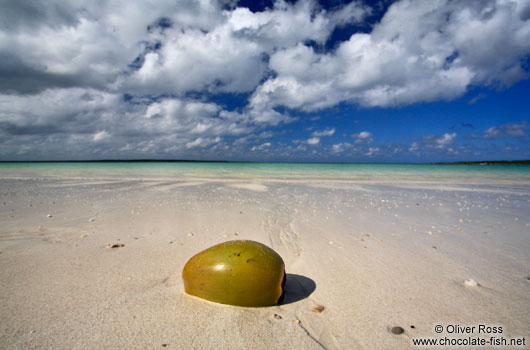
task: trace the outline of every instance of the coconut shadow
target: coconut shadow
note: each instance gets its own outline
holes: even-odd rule
[[[282,296],[279,301],[279,305],[284,305],[296,302],[304,299],[310,296],[316,288],[316,283],[311,279],[307,277],[301,275],[288,273],[286,276],[285,286],[284,287]]]

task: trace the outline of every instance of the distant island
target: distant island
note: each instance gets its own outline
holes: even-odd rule
[[[469,161],[455,162],[451,162],[431,163],[434,164],[439,164],[444,165],[442,164],[453,165],[530,165],[530,160],[504,160],[500,161]]]

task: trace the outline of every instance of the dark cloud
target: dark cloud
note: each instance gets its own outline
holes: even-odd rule
[[[28,30],[37,30],[39,27],[44,26],[55,28],[66,25],[69,26],[74,26],[78,20],[75,9],[66,1],[40,1],[36,0],[16,1],[2,0],[0,2],[2,10],[0,13],[0,29],[7,31]]]
[[[7,52],[0,52],[0,93],[9,94],[34,94],[49,88],[64,88],[84,86],[104,88],[106,82],[102,81],[97,81],[97,77],[91,76],[84,76],[81,74],[57,73],[50,73],[43,69],[26,65],[17,57]]]

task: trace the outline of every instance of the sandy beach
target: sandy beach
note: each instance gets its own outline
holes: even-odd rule
[[[427,349],[441,347],[412,345],[415,338],[525,338],[525,345],[503,347],[511,349],[530,349],[530,187],[528,181],[477,181],[334,180],[200,177],[167,178],[152,176],[113,177],[97,176],[1,173],[0,178],[0,349]],[[183,266],[194,254],[215,244],[234,239],[251,239],[268,245],[282,255],[287,271],[286,298],[281,305],[262,308],[244,308],[213,303],[185,294],[181,274]],[[502,332],[478,332],[478,326],[502,327]],[[453,325],[475,327],[472,332],[455,333]],[[393,327],[402,327],[403,334],[394,334]],[[437,324],[443,327],[442,334],[435,331]]]

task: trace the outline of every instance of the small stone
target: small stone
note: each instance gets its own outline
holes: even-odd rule
[[[325,307],[321,305],[319,305],[315,307],[310,310],[316,313],[322,313],[320,312],[324,311]]]
[[[120,248],[125,246],[124,244],[118,243],[113,243],[115,244],[110,244],[106,247],[111,248]]]
[[[166,347],[169,345],[165,343],[161,345],[163,346],[161,347]]]
[[[477,283],[476,281],[472,279],[467,279],[469,280],[465,280],[464,282],[466,286],[475,287],[479,286],[478,285],[478,281]]]
[[[399,335],[404,333],[405,331],[402,327],[396,326],[392,328],[391,327],[391,332],[394,334]]]
[[[276,319],[280,320],[281,318],[282,320],[282,316],[278,314],[275,313],[273,317]]]
[[[186,235],[190,237],[193,236],[195,235],[193,234],[195,233],[191,232]]]
[[[53,217],[50,213],[49,215],[48,213],[47,218],[52,218]]]
[[[91,218],[90,217],[89,222],[94,222],[95,220],[95,218]]]

